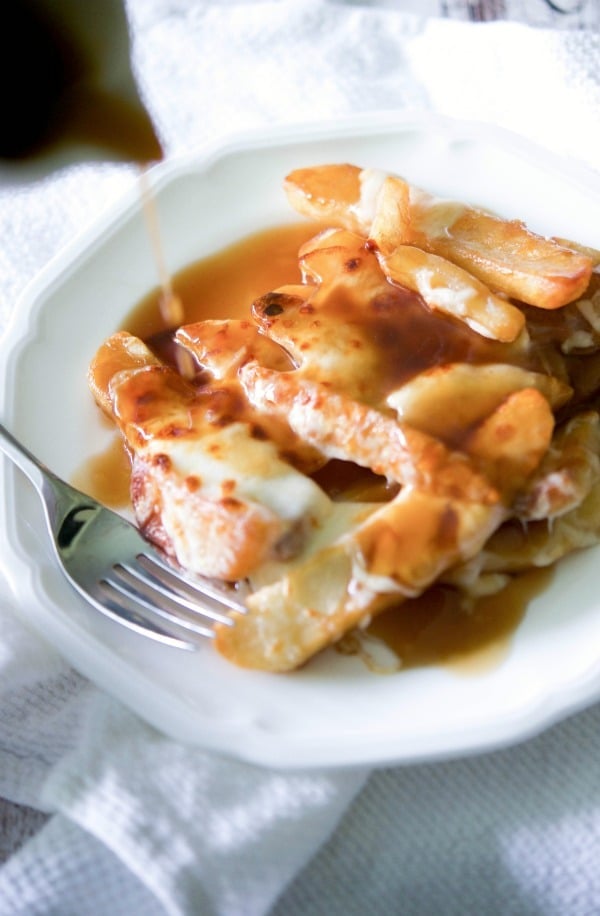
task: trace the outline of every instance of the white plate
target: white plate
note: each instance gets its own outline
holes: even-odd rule
[[[21,475],[3,461],[0,476],[0,567],[6,576],[15,606],[75,667],[170,736],[258,763],[280,767],[336,766],[409,762],[489,749],[522,739],[600,696],[600,604],[596,582],[600,552],[595,548],[564,561],[547,592],[534,600],[503,661],[480,674],[466,676],[440,666],[386,676],[370,673],[359,660],[328,651],[297,674],[277,676],[238,670],[220,659],[209,645],[194,654],[158,646],[92,613],[63,579],[53,563],[37,498]],[[568,165],[514,137],[482,127],[439,120],[405,120],[387,115],[336,125],[281,129],[239,139],[197,157],[156,168],[153,176],[168,264],[174,270],[256,229],[294,219],[282,192],[282,179],[291,168],[328,161],[346,161],[393,170],[436,193],[478,203],[508,216],[523,218],[537,231],[563,235],[599,247],[600,178]],[[93,352],[156,280],[138,195],[134,193],[89,236],[78,241],[34,283],[16,309],[16,318],[0,349],[2,416],[15,434],[59,474],[68,479],[86,458],[103,450],[111,433],[100,427],[86,384],[86,369]]]

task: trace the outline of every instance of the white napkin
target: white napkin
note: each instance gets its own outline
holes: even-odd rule
[[[588,914],[600,910],[600,871],[595,867],[600,821],[596,774],[600,748],[600,711],[597,707],[515,749],[470,760],[407,767],[371,774],[361,770],[286,774],[257,768],[180,746],[153,731],[74,672],[40,638],[28,630],[6,600],[0,602],[0,796],[51,815],[42,830],[0,868],[0,916],[27,914],[215,914],[219,916],[392,913]],[[136,67],[141,86],[169,153],[183,151],[234,131],[273,122],[330,119],[359,111],[434,107],[446,114],[497,122],[600,169],[600,44],[597,32],[553,32],[509,24],[474,25],[423,18],[401,12],[402,3],[337,3],[324,0],[227,3],[174,0],[129,0]],[[134,181],[130,168],[85,166],[36,187],[0,193],[0,328],[25,282],[104,205]],[[433,2],[410,5],[411,11],[435,12]]]

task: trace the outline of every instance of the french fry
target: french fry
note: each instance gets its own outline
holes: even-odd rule
[[[487,478],[499,488],[507,505],[511,505],[518,492],[522,490],[534,471],[538,468],[550,445],[554,428],[554,416],[546,398],[536,388],[524,388],[511,394],[473,431],[464,444],[465,451],[474,459],[483,470]]]
[[[284,189],[291,205],[300,213],[312,219],[342,226],[356,232],[364,232],[365,225],[358,210],[361,192],[361,169],[351,164],[332,164],[298,169],[290,173],[284,180]]]
[[[321,166],[297,170],[287,177],[285,187],[291,204],[300,212],[310,217],[331,220],[333,225],[339,225],[371,236],[375,227],[375,242],[381,241],[383,255],[390,254],[395,239],[440,256],[463,268],[494,291],[540,308],[555,309],[573,301],[585,293],[594,267],[598,262],[596,250],[543,237],[529,230],[521,221],[504,219],[475,208],[436,197],[412,185],[407,185],[409,192],[408,207],[403,200],[402,178],[393,191],[382,173],[345,164]],[[395,231],[389,218],[395,204],[401,214],[400,231]]]
[[[515,508],[519,517],[527,521],[545,519],[555,519],[573,510],[582,503],[600,477],[600,419],[596,411],[585,411],[574,417],[557,432],[536,473],[518,499]]]
[[[401,484],[426,488],[432,493],[450,495],[461,494],[464,500],[491,504],[497,501],[499,495],[486,479],[477,474],[464,455],[450,453],[442,442],[405,424],[400,424],[377,411],[334,391],[322,384],[305,379],[298,372],[280,373],[249,363],[240,370],[241,380],[251,403],[262,411],[279,415],[300,438],[318,448],[328,457],[351,461]]]
[[[570,249],[588,258],[592,261],[594,269],[598,268],[600,265],[600,250],[593,247],[584,245],[580,243],[572,241],[572,240],[554,236],[552,240],[562,247],[565,248]]]
[[[413,246],[402,245],[389,254],[380,258],[383,271],[391,281],[419,293],[430,308],[444,313],[464,322],[473,330],[485,337],[506,342],[514,341],[524,328],[525,320],[523,313],[505,300],[495,295],[482,283],[465,270],[445,258]]]
[[[447,568],[478,553],[503,516],[503,507],[469,503],[405,487],[395,499],[372,514],[350,533],[291,569],[276,582],[257,591],[248,598],[249,615],[235,615],[235,626],[216,625],[216,646],[220,653],[239,666],[278,672],[288,671],[298,667],[318,651],[335,642],[345,633],[369,616],[421,592]]]
[[[462,267],[491,288],[515,299],[545,309],[560,308],[585,293],[591,277],[593,262],[589,256],[533,233],[520,221],[503,219],[469,207],[462,208],[451,214],[446,225],[440,219],[436,199],[428,207],[425,195],[418,194],[418,203],[411,207],[411,225],[416,243]]]
[[[95,401],[108,416],[113,416],[110,388],[112,381],[122,372],[151,365],[160,366],[159,361],[142,341],[124,331],[116,333],[104,342],[93,357],[88,370],[88,384]]]
[[[410,194],[409,185],[401,178],[394,176],[388,176],[384,181],[378,193],[374,216],[368,229],[370,240],[384,257],[391,255],[398,247],[405,245],[412,243],[411,227]]]
[[[176,340],[194,356],[200,366],[209,370],[214,378],[223,379],[234,376],[240,365],[256,358],[261,364],[280,370],[290,369],[292,365],[289,355],[271,339],[261,334],[256,326],[247,320],[206,320],[179,328],[176,333]]]
[[[567,403],[571,394],[570,387],[557,378],[507,363],[476,365],[465,363],[452,363],[430,368],[391,393],[386,401],[396,412],[400,421],[411,425],[456,447],[461,447],[468,433],[494,411],[507,397],[525,388],[537,388],[555,410]]]
[[[597,545],[600,540],[600,475],[595,475],[589,490],[583,498],[568,511],[558,516],[549,524],[547,518],[529,521],[526,526],[521,519],[511,519],[504,524],[492,535],[479,556],[474,557],[471,563],[456,567],[444,578],[459,584],[474,576],[502,573],[512,575],[533,568],[551,566],[572,552]]]

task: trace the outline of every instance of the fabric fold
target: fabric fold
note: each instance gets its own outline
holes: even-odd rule
[[[181,745],[162,736],[119,705],[99,693],[89,708],[77,747],[52,770],[41,795],[46,806],[58,811],[105,844],[130,871],[156,895],[168,913],[212,912],[222,914],[254,916],[265,913],[286,884],[304,867],[314,852],[329,838],[338,821],[368,777],[366,771],[280,772],[250,765]]]

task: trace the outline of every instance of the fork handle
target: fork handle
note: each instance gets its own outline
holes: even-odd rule
[[[82,508],[85,495],[77,490],[59,477],[37,458],[0,423],[0,449],[28,478],[35,488],[42,500],[48,522],[54,533],[58,531],[65,518],[73,508]]]
[[[45,475],[54,476],[51,471],[47,468],[0,423],[0,449],[20,470],[24,472],[37,489],[43,489]]]
[[[68,511],[72,503],[73,488],[61,479],[36,457],[0,423],[0,450],[26,475],[37,491],[43,502],[50,525],[54,528],[57,518],[63,515]]]

